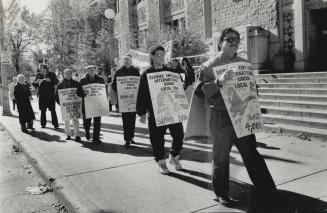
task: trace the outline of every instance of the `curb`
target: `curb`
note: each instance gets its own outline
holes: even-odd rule
[[[23,143],[23,141],[17,139],[15,135],[7,126],[3,124],[3,121],[0,121],[0,125],[11,137],[17,145],[22,151],[22,152],[26,157],[28,161],[37,171],[44,181],[48,184],[50,184],[50,178],[55,177],[55,181],[53,181],[53,189],[55,197],[71,212],[76,213],[91,213],[102,212],[99,207],[84,195],[85,193],[80,190],[74,183],[66,179],[64,175],[56,168],[41,154],[33,147],[30,147]]]

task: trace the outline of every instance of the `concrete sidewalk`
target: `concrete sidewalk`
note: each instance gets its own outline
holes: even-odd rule
[[[49,122],[47,128],[41,130],[39,121],[34,122],[35,132],[29,134],[21,133],[16,111],[13,117],[0,116],[0,122],[23,149],[23,151],[45,179],[54,178],[58,196],[72,212],[179,212],[250,212],[250,190],[251,184],[238,151],[233,147],[231,155],[231,195],[242,201],[236,208],[227,208],[220,205],[214,200],[215,196],[212,190],[210,177],[211,169],[211,144],[194,140],[185,142],[183,152],[181,157],[184,170],[177,173],[169,164],[168,166],[172,172],[169,176],[159,174],[151,153],[148,131],[145,125],[137,123],[135,139],[137,144],[127,150],[124,146],[121,117],[118,113],[113,113],[111,117],[102,117],[102,132],[101,139],[104,143],[100,145],[93,145],[82,137],[83,143],[77,143],[73,141],[65,141],[64,127],[61,121],[59,130],[54,130]],[[292,137],[273,134],[261,133],[257,135],[259,152],[263,154],[274,179],[282,196],[287,198],[293,212],[327,212],[327,154],[326,142],[302,140]],[[38,120],[39,118],[35,99],[32,104]],[[171,138],[167,135],[168,142],[165,146],[170,147]],[[60,111],[57,107],[59,121],[61,119]]]

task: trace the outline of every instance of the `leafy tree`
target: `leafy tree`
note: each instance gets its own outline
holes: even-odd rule
[[[6,30],[6,35],[8,38],[8,44],[7,48],[12,51],[12,60],[15,68],[16,74],[21,73],[21,64],[24,63],[21,56],[23,52],[27,51],[30,46],[36,43],[39,37],[37,31],[38,27],[39,29],[40,20],[35,14],[30,12],[25,6],[21,13],[21,22],[18,26],[12,27],[8,27]]]

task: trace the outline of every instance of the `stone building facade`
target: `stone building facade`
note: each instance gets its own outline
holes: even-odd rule
[[[175,27],[184,27],[188,30],[201,34],[204,41],[212,46],[211,51],[216,51],[217,39],[221,30],[227,27],[235,27],[241,34],[242,41],[240,51],[253,63],[260,69],[267,69],[287,72],[292,71],[327,70],[327,55],[322,53],[327,49],[327,0],[208,0],[117,0],[117,10],[114,34],[118,41],[119,55],[124,55],[131,49],[144,49],[146,42],[146,34],[157,30],[163,25],[169,25]]]

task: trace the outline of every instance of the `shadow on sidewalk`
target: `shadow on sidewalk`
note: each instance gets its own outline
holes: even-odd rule
[[[125,146],[124,145],[114,144],[109,143],[95,144],[91,142],[81,142],[83,148],[86,148],[91,150],[94,151],[106,153],[117,153],[135,156],[152,156],[152,153],[146,150],[142,149],[138,149],[137,147],[131,146],[129,148],[125,148]]]
[[[272,202],[268,205],[262,201],[262,196],[254,196],[252,190],[253,186],[246,183],[242,183],[230,180],[230,196],[239,201],[237,205],[232,208],[237,209],[242,211],[251,212],[256,212],[260,213],[267,212],[296,213],[305,213],[309,212],[316,213],[323,213],[327,212],[327,202],[311,197],[293,192],[284,190],[278,190],[279,198],[277,201],[268,200]],[[185,175],[181,173],[175,173],[171,172],[168,176],[175,178],[205,189],[212,191],[214,197],[215,197],[212,186],[211,181],[211,176],[205,173],[184,169],[181,172],[185,173]],[[198,179],[198,177],[208,180],[208,181]],[[219,206],[217,206],[218,211]]]
[[[37,138],[42,141],[51,142],[66,142],[65,140],[61,140],[60,136],[56,135],[51,135],[45,132],[41,131],[34,131],[30,133],[31,136]]]
[[[123,127],[122,123],[121,125],[114,124],[102,123],[101,126],[101,128],[112,130],[119,130],[123,132]],[[143,134],[144,135],[148,135],[148,129],[146,128],[136,127],[135,129],[135,133]]]

